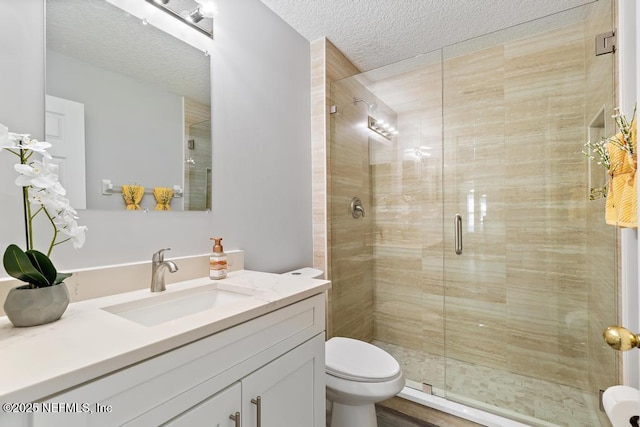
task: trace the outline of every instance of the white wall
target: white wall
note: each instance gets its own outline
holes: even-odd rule
[[[215,48],[212,53],[213,108],[213,213],[195,212],[130,212],[80,211],[80,223],[89,227],[86,246],[77,252],[68,244],[55,250],[53,259],[61,269],[71,270],[80,268],[149,260],[154,251],[163,247],[172,247],[171,256],[202,254],[210,251],[209,236],[223,236],[226,249],[244,248],[247,269],[278,272],[312,263],[310,127],[310,44],[258,0],[218,0]],[[16,132],[29,132],[42,138],[44,125],[43,0],[0,0],[0,121]],[[0,197],[2,208],[0,227],[0,252],[11,242],[23,242],[19,191],[14,185],[15,174],[12,168],[15,158],[8,153],[0,153]]]

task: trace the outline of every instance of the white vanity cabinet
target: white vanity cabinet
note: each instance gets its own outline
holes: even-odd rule
[[[63,412],[47,413],[41,410],[28,416],[32,427],[75,426],[166,426],[275,427],[325,427],[324,344],[325,314],[325,294],[321,293],[149,359],[39,401],[42,408],[52,408],[51,404],[66,405]],[[237,424],[230,416],[241,415]],[[18,425],[25,426],[24,419]]]
[[[324,382],[324,355],[319,357],[318,351],[324,353],[324,336],[318,336],[245,378],[242,382],[243,403],[242,403],[243,427],[321,426],[325,425],[324,415],[316,413],[317,408],[321,406],[323,412],[325,403]],[[322,395],[323,402],[315,401],[318,394]]]
[[[315,399],[319,391],[324,399],[324,383],[317,383],[324,373],[323,365],[320,373],[317,368],[324,362],[318,358],[318,350],[323,351],[324,345],[324,337],[319,335],[244,378],[231,386],[185,412],[163,425],[170,427],[217,426],[224,427],[250,427],[319,426],[324,425],[324,418],[318,418]]]

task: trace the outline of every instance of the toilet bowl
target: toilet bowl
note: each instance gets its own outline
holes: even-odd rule
[[[383,350],[371,344],[354,339],[342,337],[335,337],[327,341],[325,347],[325,366],[326,396],[331,409],[331,420],[330,427],[377,427],[377,420],[375,410],[375,403],[391,398],[401,391],[405,384],[404,376],[397,361],[389,354]],[[321,278],[323,274],[322,270],[307,267],[282,274],[300,277]]]
[[[404,376],[397,361],[385,351],[371,344],[353,339],[341,337],[335,337],[327,341],[325,346],[326,366],[326,383],[327,399],[332,406],[330,427],[377,427],[375,408],[375,403],[391,398],[401,391],[405,384]]]

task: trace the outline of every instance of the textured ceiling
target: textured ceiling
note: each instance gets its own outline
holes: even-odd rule
[[[46,27],[46,37],[47,49],[51,49],[101,68],[129,76],[138,80],[161,87],[168,91],[196,100],[210,106],[210,72],[209,59],[200,51],[150,25],[142,25],[140,20],[103,0],[47,0]]]
[[[592,0],[260,0],[309,41],[325,36],[364,72],[446,46],[596,1]]]

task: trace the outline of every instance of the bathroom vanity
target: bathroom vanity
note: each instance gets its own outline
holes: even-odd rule
[[[331,285],[327,281],[247,271],[232,272],[223,280],[196,279],[171,285],[160,295],[144,290],[71,304],[61,321],[33,328],[13,328],[5,318],[0,318],[0,402],[4,405],[0,415],[1,426],[144,426],[157,425],[180,426],[215,425],[226,426],[325,426],[324,346],[325,336],[325,291]],[[187,313],[177,307],[188,307]]]

